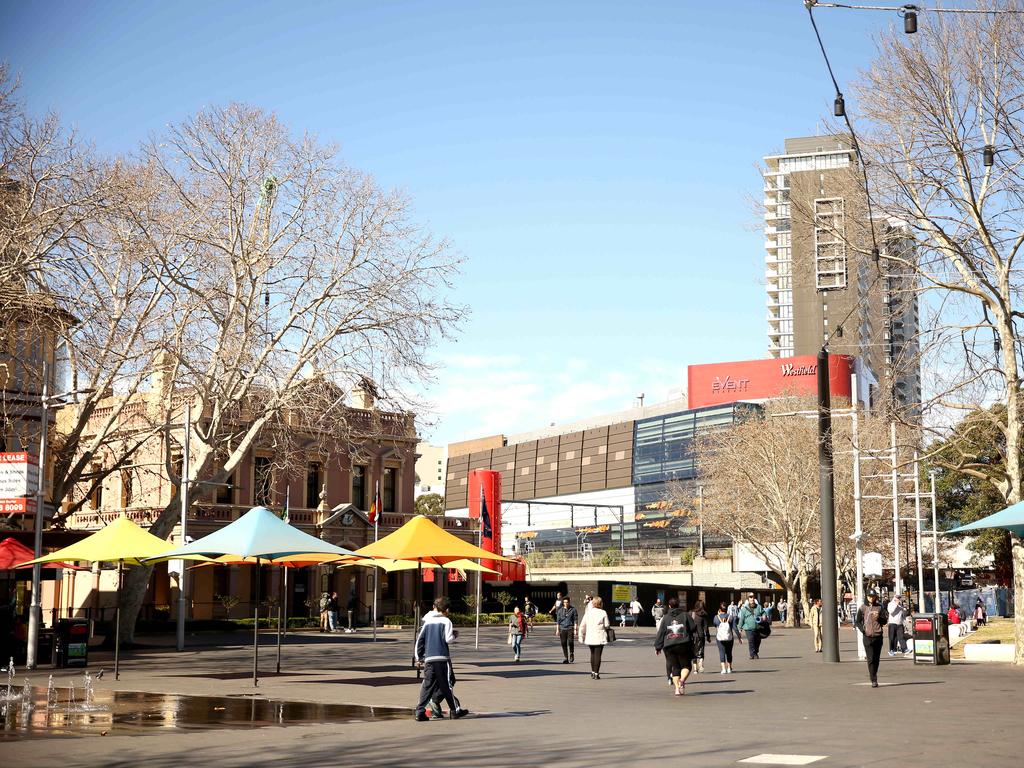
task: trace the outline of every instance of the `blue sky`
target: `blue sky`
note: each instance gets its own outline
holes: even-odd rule
[[[473,309],[457,340],[432,352],[442,367],[426,395],[434,404],[425,435],[438,443],[496,432],[509,433],[628,406],[640,391],[653,403],[684,387],[686,364],[766,356],[763,251],[753,200],[760,198],[759,159],[781,148],[784,137],[812,134],[831,109],[831,88],[801,0],[679,0],[675,2],[434,2],[5,3],[0,28],[0,53],[22,77],[22,95],[33,110],[53,109],[106,152],[129,151],[140,139],[210,104],[244,100],[274,111],[291,126],[340,143],[347,162],[411,196],[419,220],[452,242],[466,261],[454,298]],[[816,16],[841,82],[851,80],[873,57],[872,35],[899,20],[893,15],[821,9]]]

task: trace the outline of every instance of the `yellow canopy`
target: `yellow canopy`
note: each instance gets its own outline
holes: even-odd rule
[[[125,517],[120,517],[95,533],[76,543],[55,552],[30,561],[22,565],[60,561],[105,562],[121,562],[132,565],[140,565],[140,560],[158,555],[169,549],[174,545],[150,533]]]
[[[513,562],[510,558],[506,558],[478,547],[447,532],[423,515],[417,515],[399,529],[383,538],[356,551],[355,555],[362,558],[393,560],[408,560],[427,564],[446,565],[453,560],[472,559],[481,559]]]
[[[462,571],[479,571],[485,573],[498,574],[499,572],[481,565],[471,560],[466,559],[450,561],[443,566],[434,563],[411,560],[363,559],[342,563],[338,568],[353,566],[377,567],[389,573],[395,571],[414,570],[420,567],[435,568],[450,568]]]

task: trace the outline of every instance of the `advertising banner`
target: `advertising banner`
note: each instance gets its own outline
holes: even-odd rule
[[[1,452],[0,457],[0,499],[8,499],[32,495],[36,493],[38,486],[38,461],[36,456],[27,452]]]
[[[637,589],[636,585],[613,584],[612,589],[612,601],[615,603],[628,603],[635,599],[637,593]]]

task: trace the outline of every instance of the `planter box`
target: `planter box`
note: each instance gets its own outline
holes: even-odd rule
[[[965,660],[972,661],[991,662],[1012,663],[1014,658],[1015,644],[977,643],[965,643],[963,647]]]

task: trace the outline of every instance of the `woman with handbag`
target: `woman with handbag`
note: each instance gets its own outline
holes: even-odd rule
[[[591,602],[590,608],[584,615],[579,627],[579,641],[589,647],[591,659],[591,677],[596,680],[600,678],[600,670],[602,659],[603,648],[609,641],[609,633],[615,631],[611,629],[607,612],[603,608],[603,602],[601,596],[595,596]]]
[[[528,634],[529,626],[526,617],[520,610],[518,606],[515,606],[508,626],[509,631],[507,643],[512,646],[514,654],[514,660],[517,664],[520,660],[521,648],[524,637]]]

